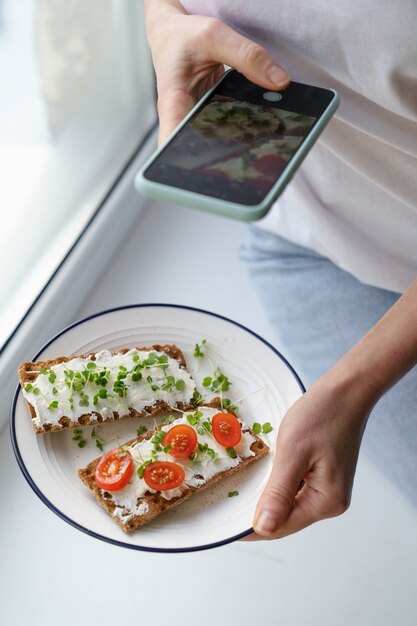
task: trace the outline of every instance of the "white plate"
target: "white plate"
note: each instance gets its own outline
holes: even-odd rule
[[[32,488],[45,504],[64,520],[90,535],[117,545],[141,550],[171,552],[198,550],[225,544],[252,532],[252,520],[257,500],[267,480],[271,468],[272,454],[217,485],[193,496],[181,506],[156,518],[153,522],[128,535],[117,526],[108,513],[101,508],[77,476],[77,470],[101,454],[90,437],[86,436],[89,444],[81,450],[72,440],[72,430],[38,435],[33,431],[22,393],[17,389],[12,407],[11,430],[14,449],[20,468]],[[171,343],[178,345],[184,352],[188,367],[195,379],[199,390],[206,395],[206,390],[200,385],[204,376],[210,374],[211,366],[207,358],[197,359],[193,356],[194,344],[205,338],[209,347],[208,354],[212,362],[226,373],[233,384],[227,394],[233,401],[245,397],[239,404],[241,419],[250,425],[254,422],[271,422],[275,429],[265,438],[272,451],[279,422],[286,411],[303,392],[302,383],[290,365],[271,345],[251,331],[231,320],[207,311],[174,305],[149,304],[127,306],[98,313],[70,326],[51,339],[34,358],[44,360],[63,355],[81,354],[105,348],[116,349],[121,347]],[[99,434],[106,440],[119,436],[122,441],[132,438],[141,419],[100,425]],[[239,496],[228,497],[228,492],[238,490]],[[84,427],[84,435],[89,435],[92,427]]]

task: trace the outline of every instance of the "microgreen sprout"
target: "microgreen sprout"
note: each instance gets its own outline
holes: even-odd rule
[[[153,460],[152,459],[148,459],[137,468],[137,473],[138,477],[142,479],[145,467],[153,462]]]
[[[168,358],[166,354],[157,355],[155,352],[151,352],[146,359],[141,362],[141,366],[144,368],[149,368],[158,367],[164,371],[169,367]]]
[[[199,422],[200,419],[203,415],[204,414],[200,411],[198,410],[194,412],[194,413],[186,415],[187,421],[189,422],[191,426],[196,426]]]
[[[234,413],[237,413],[239,411],[239,407],[235,404],[233,404],[231,400],[227,398],[223,398],[222,397],[221,402],[222,409],[226,409],[230,408]]]
[[[94,396],[93,399],[93,404],[95,407],[98,403],[100,399],[105,399],[108,397],[108,393],[106,389],[105,388],[101,388]]]
[[[128,388],[126,384],[125,384],[123,380],[118,378],[114,383],[113,386],[113,391],[120,397],[126,397]]]
[[[198,426],[197,429],[198,434],[203,435],[208,434],[206,433],[211,433],[212,429],[212,426],[209,420],[202,422],[201,426]]]
[[[229,448],[226,448],[226,452],[230,458],[234,459],[237,458],[237,453],[235,449],[236,448],[231,447],[227,447]]]
[[[146,434],[148,429],[147,428],[145,425],[141,425],[136,431],[138,435],[142,436],[142,435]]]
[[[51,402],[48,407],[48,410],[50,410],[58,408],[58,402],[59,401],[55,400]]]
[[[166,432],[162,430],[159,430],[155,432],[151,440],[154,446],[154,451],[159,452],[162,450],[162,441],[164,437],[166,434]]]
[[[193,394],[191,402],[193,405],[194,406],[199,406],[202,402],[202,398],[201,393],[196,390],[195,390]]]
[[[267,434],[273,430],[273,428],[270,422],[265,422],[265,423],[261,425],[260,423],[255,422],[252,426],[252,430],[255,435],[259,435],[261,432],[265,434]]]
[[[239,491],[235,490],[234,491],[230,491],[228,494],[228,496],[229,498],[234,497],[239,495]]]
[[[88,407],[90,403],[89,398],[89,396],[82,391],[81,390],[80,395],[79,406],[86,407]]]
[[[210,457],[211,461],[215,461],[218,457],[218,455],[213,449],[209,447],[207,443],[203,443],[199,442],[197,448],[188,458],[194,463],[201,463],[204,456]]]
[[[228,391],[232,383],[224,373],[219,369],[221,368],[216,368],[213,374],[213,377],[208,376],[204,378],[202,383],[203,387],[210,388],[212,392],[216,393],[221,392]]]
[[[201,358],[205,356],[205,354],[202,349],[206,344],[206,339],[201,340],[201,344],[196,343],[195,346],[194,353],[194,357],[199,358]]]
[[[90,437],[95,440],[95,443],[96,447],[102,451],[104,450],[104,445],[109,442],[107,442],[100,437],[97,433],[95,427],[93,427]]]
[[[173,415],[167,415],[161,420],[161,424],[163,425],[167,425],[172,423],[177,418]]]
[[[73,429],[72,440],[76,442],[77,442],[78,447],[83,448],[86,446],[87,442],[83,437],[83,433],[82,429],[78,428]]]

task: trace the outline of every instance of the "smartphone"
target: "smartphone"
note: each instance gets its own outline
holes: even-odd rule
[[[293,82],[283,91],[269,91],[251,82],[235,70],[228,70],[195,106],[161,147],[148,159],[135,178],[136,189],[145,196],[246,221],[258,220],[266,214],[288,183],[338,107],[339,97],[336,91]]]

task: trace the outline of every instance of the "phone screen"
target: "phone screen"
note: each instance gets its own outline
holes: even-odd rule
[[[260,203],[275,183],[317,120],[318,116],[300,112],[299,106],[290,110],[285,108],[285,97],[278,103],[269,103],[263,97],[265,90],[245,81],[253,88],[236,96],[228,86],[220,86],[203,104],[173,138],[145,172],[145,178],[183,189],[245,205],[255,205]]]

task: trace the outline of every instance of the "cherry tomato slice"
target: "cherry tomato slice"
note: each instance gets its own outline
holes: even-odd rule
[[[115,491],[120,489],[128,483],[133,474],[134,466],[132,456],[128,451],[123,452],[120,447],[107,452],[100,460],[95,471],[95,483],[101,488],[108,491]]]
[[[242,435],[241,426],[237,418],[233,415],[229,413],[216,413],[212,419],[212,432],[214,437],[219,444],[225,447],[233,447],[239,444]]]
[[[152,489],[159,491],[164,491],[177,488],[185,479],[185,473],[183,468],[179,464],[167,461],[163,462],[157,461],[146,466],[144,470],[143,477],[147,485]]]
[[[197,435],[195,431],[192,427],[185,424],[181,424],[172,427],[164,437],[162,442],[164,446],[170,445],[171,447],[169,454],[175,458],[181,459],[189,457],[195,449],[197,445]]]
[[[286,161],[278,155],[271,154],[267,154],[259,157],[254,163],[253,167],[258,171],[263,174],[269,176],[277,176],[284,169],[286,165]]]

